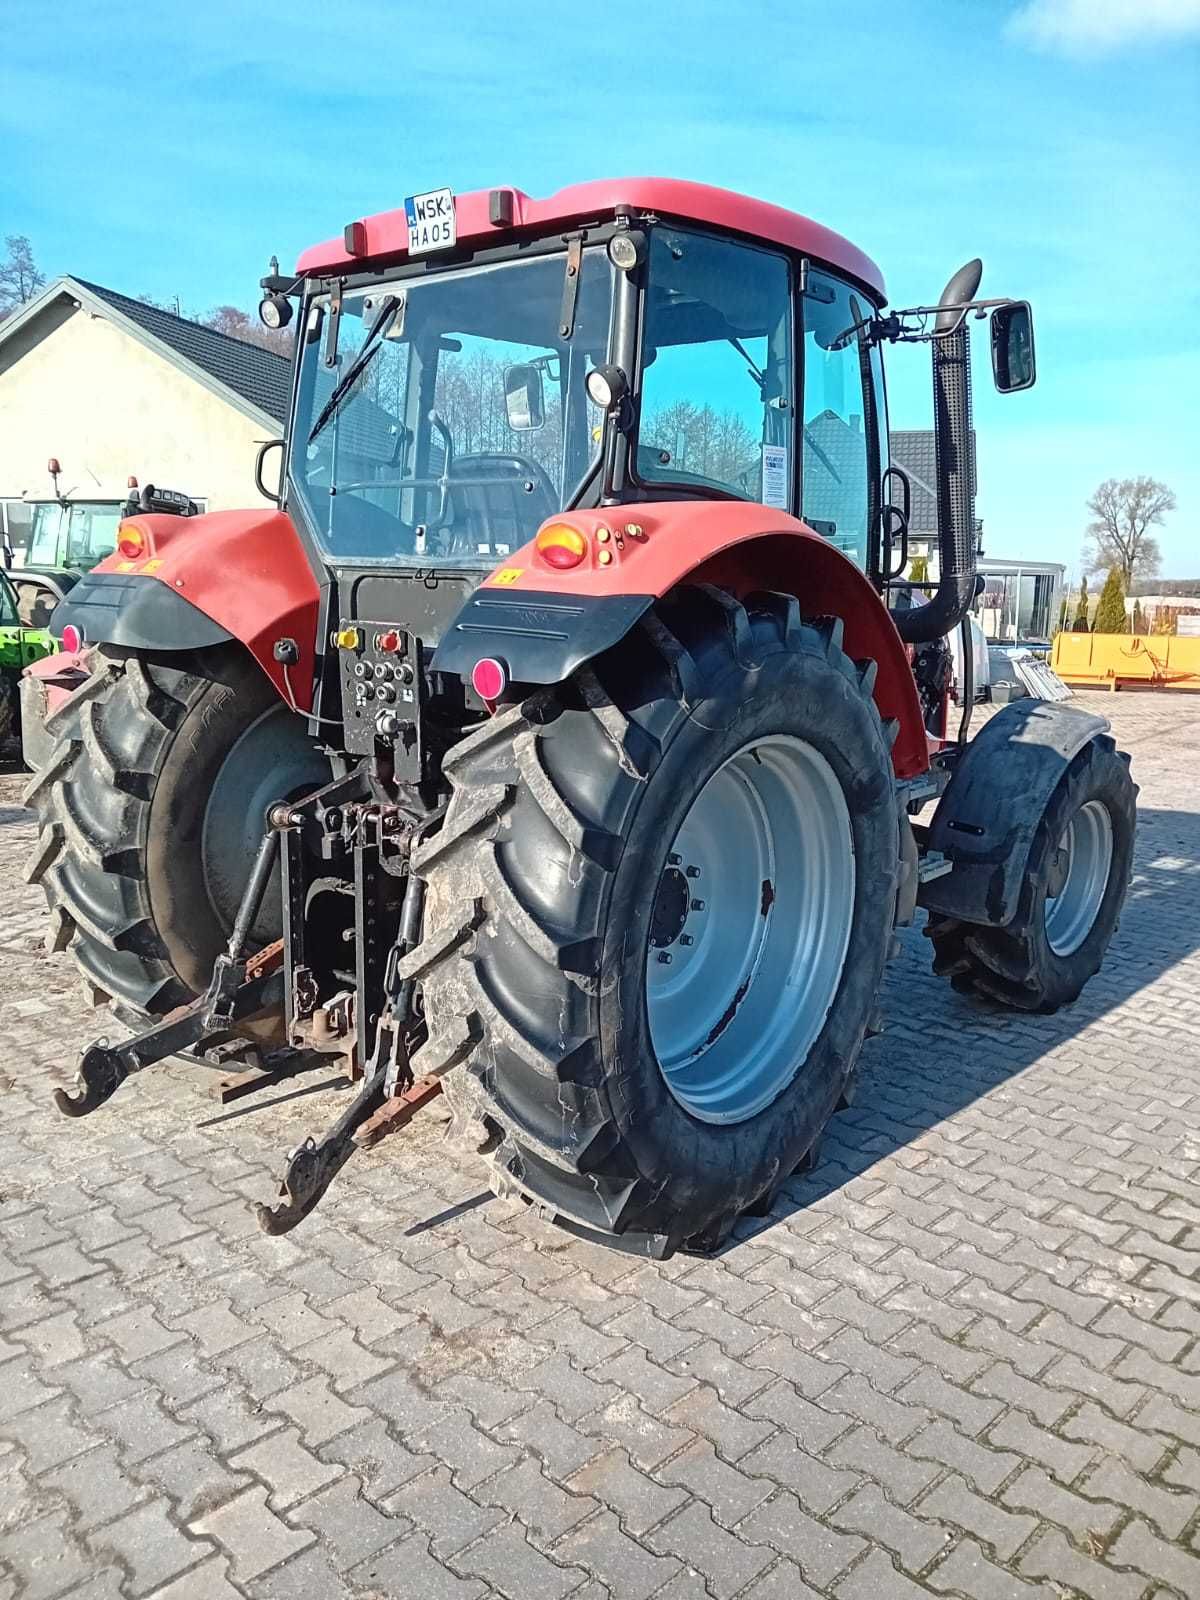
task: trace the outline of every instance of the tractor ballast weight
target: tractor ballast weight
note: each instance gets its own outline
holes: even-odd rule
[[[46,753],[29,791],[41,828],[30,877],[47,887],[56,947],[70,945],[93,990],[143,1027],[130,1042],[85,1052],[70,1115],[89,1111],[170,1048],[221,1060],[248,1051],[268,1080],[339,1060],[360,1089],[334,1127],[293,1154],[268,1233],[301,1221],[354,1150],[371,1148],[444,1092],[455,1136],[489,1160],[493,1188],[534,1201],[563,1223],[653,1255],[719,1246],[740,1214],[765,1211],[792,1172],[813,1164],[823,1123],[851,1094],[896,929],[926,905],[936,968],[962,990],[1034,1012],[1070,1003],[1101,960],[1128,884],[1135,789],[1098,719],[1009,708],[974,741],[949,737],[948,633],[961,624],[974,593],[974,479],[967,314],[990,307],[996,384],[1007,391],[1033,382],[1032,324],[1023,302],[978,301],[979,262],[954,275],[937,305],[888,314],[877,268],[848,242],[796,214],[699,185],[628,179],[533,200],[513,190],[418,196],[302,256],[296,278],[263,280],[272,326],[296,322],[297,363],[278,509],[198,518],[132,517],[125,548],[82,583],[62,617],[77,630],[92,675],[72,694],[60,670]],[[907,495],[891,504],[881,350],[888,342],[932,343],[940,571],[927,603],[904,578]]]

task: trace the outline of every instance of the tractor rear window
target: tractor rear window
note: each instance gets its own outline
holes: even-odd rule
[[[337,562],[489,567],[529,540],[543,521],[565,505],[594,458],[597,415],[583,388],[588,369],[608,359],[613,274],[602,248],[584,252],[571,334],[560,336],[566,256],[560,255],[395,280],[344,295],[333,339],[329,298],[321,295],[308,302],[297,415],[292,434],[290,473],[328,555]]]
[[[790,502],[792,429],[788,399],[792,391],[788,267],[783,258],[754,247],[684,230],[656,228],[652,235],[642,356],[642,384],[637,469],[640,480],[713,489],[786,509]]]

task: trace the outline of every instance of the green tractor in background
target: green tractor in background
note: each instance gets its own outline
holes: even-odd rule
[[[0,571],[0,753],[11,739],[20,735],[20,702],[18,688],[22,671],[31,664],[58,651],[57,642],[46,628],[26,626],[20,618],[17,594],[13,584],[6,574]]]
[[[76,497],[73,491],[59,491],[60,464],[53,456],[46,466],[54,487],[50,496],[25,496],[23,503],[30,514],[27,537],[22,548],[16,549],[5,534],[3,560],[16,588],[19,616],[23,624],[37,628],[47,625],[53,610],[84,575],[114,551],[119,523],[125,517],[152,511],[189,517],[199,514],[200,506],[186,494],[149,485],[139,488],[137,477],[129,476],[125,496]]]
[[[45,624],[56,606],[83,575],[112,552],[115,545],[117,528],[127,505],[122,499],[76,501],[50,498],[27,502],[32,513],[28,545],[22,553],[5,552],[5,561],[16,587],[19,613],[23,622],[36,627]]]

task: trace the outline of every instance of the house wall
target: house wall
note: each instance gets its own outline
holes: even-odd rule
[[[43,318],[0,349],[0,498],[52,493],[45,462],[53,455],[61,464],[60,489],[78,497],[123,495],[128,476],[204,498],[210,510],[266,505],[252,481],[257,444],[279,432],[253,420],[104,318],[81,308],[49,317],[49,332],[41,326]]]

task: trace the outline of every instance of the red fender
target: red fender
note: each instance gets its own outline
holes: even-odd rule
[[[582,565],[565,571],[553,568],[540,557],[532,540],[491,573],[482,588],[499,587],[513,592],[602,597],[662,595],[681,582],[711,582],[741,597],[763,588],[796,594],[805,615],[835,615],[844,621],[844,647],[852,659],[873,658],[878,667],[874,695],[881,717],[900,724],[892,755],[897,776],[912,777],[929,768],[928,745],[917,690],[905,647],[883,602],[863,572],[823,537],[789,514],[754,503],[727,501],[670,501],[566,513],[551,520],[575,528],[587,537],[589,552]]]
[[[319,587],[291,519],[280,511],[242,510],[210,513],[194,518],[149,514],[125,519],[121,526],[141,530],[145,549],[133,560],[114,552],[94,569],[99,573],[137,574],[167,585],[247,647],[286,702],[291,700],[281,664],[274,659],[273,646],[282,636],[296,640],[300,660],[288,670],[298,707],[312,708]]]

